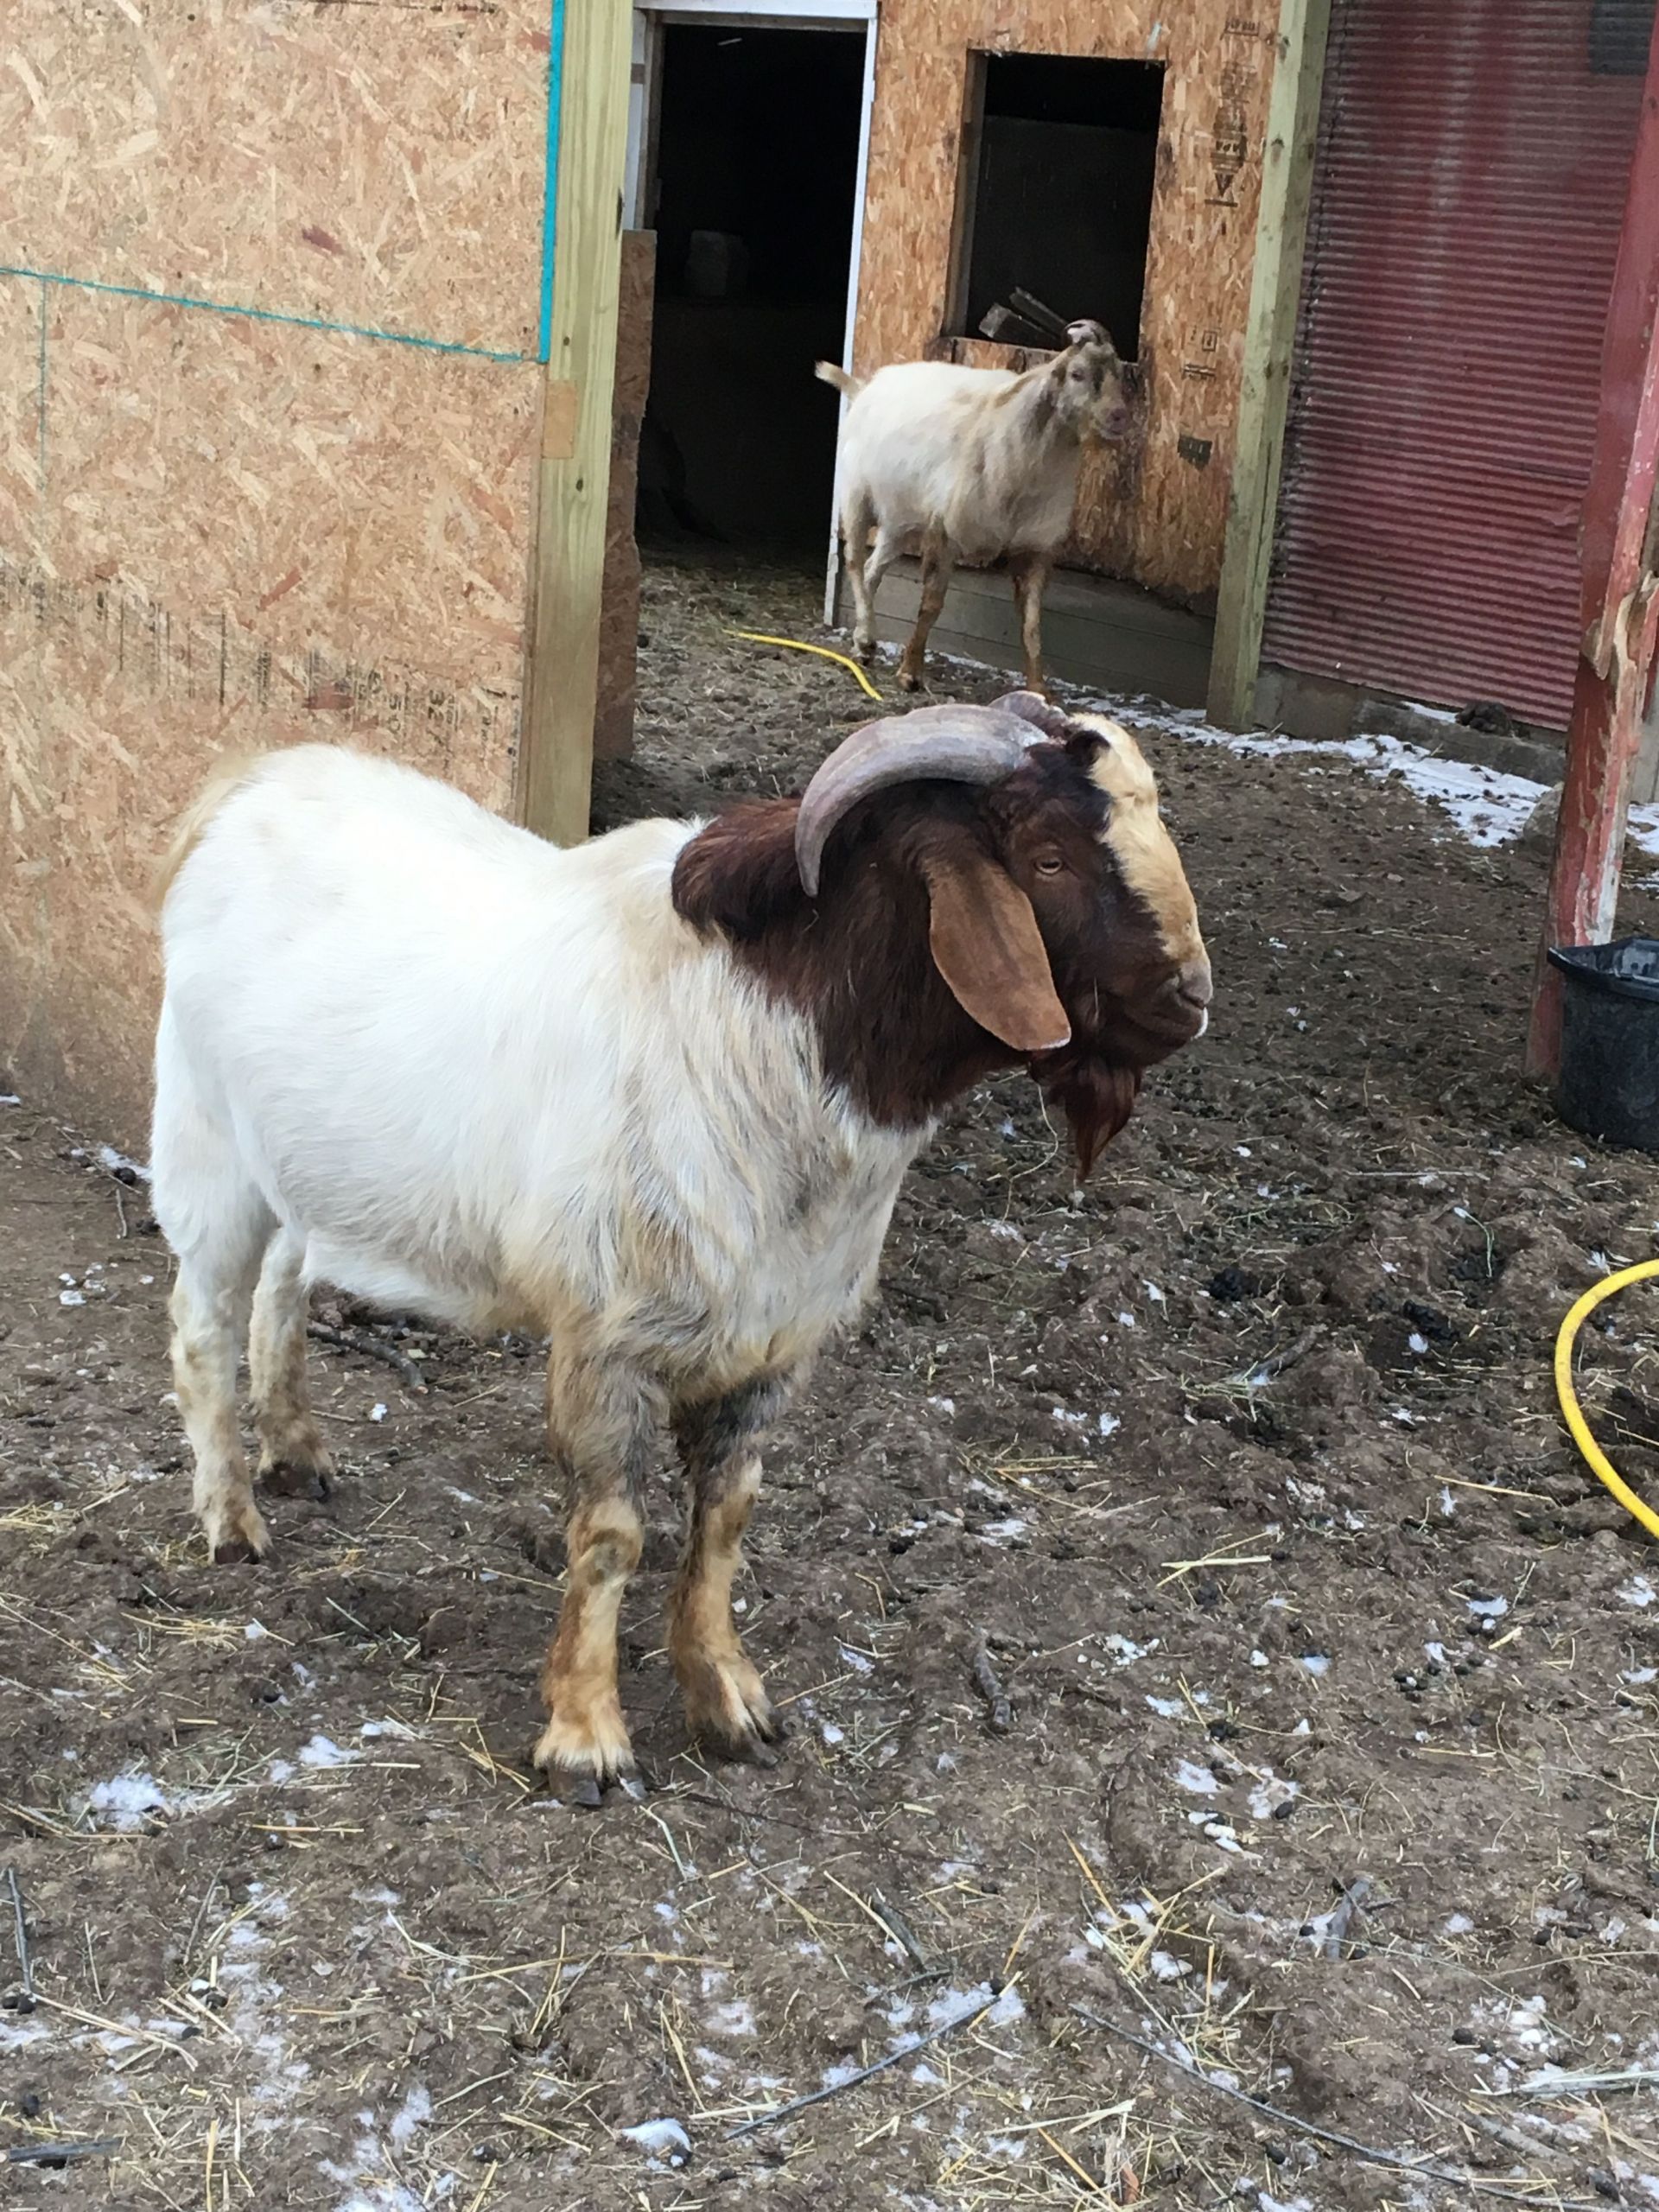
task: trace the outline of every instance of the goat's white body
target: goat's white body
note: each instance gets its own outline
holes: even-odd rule
[[[898,1185],[920,1134],[879,1129],[825,1086],[813,1029],[675,914],[670,893],[674,860],[697,825],[650,820],[563,852],[410,771],[327,747],[302,747],[264,760],[212,817],[175,881],[165,909],[166,997],[158,1043],[154,1166],[157,1217],[181,1255],[220,1242],[250,1215],[301,1249],[303,1277],[474,1328],[577,1325],[591,1350],[711,1391],[806,1357],[869,1291]]]
[[[1014,551],[1053,556],[1071,527],[1080,460],[1079,438],[1039,409],[1039,388],[1031,384],[1014,395],[1021,378],[1012,372],[933,363],[903,363],[882,368],[852,397],[843,425],[838,458],[837,509],[846,532],[870,526],[912,551],[929,531],[942,531],[955,559],[979,566]]]

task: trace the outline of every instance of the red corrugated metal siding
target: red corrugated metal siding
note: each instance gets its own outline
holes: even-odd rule
[[[1592,72],[1592,0],[1335,0],[1264,658],[1275,664],[1449,706],[1497,699],[1525,721],[1566,726],[1577,652],[1580,518],[1594,441],[1603,330],[1641,99],[1642,77]]]

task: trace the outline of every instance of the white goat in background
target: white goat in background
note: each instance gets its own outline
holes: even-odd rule
[[[816,374],[849,397],[837,461],[836,508],[855,610],[855,645],[867,660],[874,654],[874,597],[895,557],[918,552],[921,563],[921,607],[899,667],[899,684],[912,690],[922,682],[927,638],[940,613],[955,565],[983,566],[1006,557],[1021,626],[1026,689],[1042,691],[1041,606],[1047,577],[1071,527],[1084,446],[1121,435],[1129,416],[1122,368],[1106,330],[1096,321],[1069,325],[1070,345],[1052,359],[1020,372],[925,362],[889,365],[863,382],[824,362]]]

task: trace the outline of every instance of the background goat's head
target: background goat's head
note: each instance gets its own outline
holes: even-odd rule
[[[1085,444],[1122,437],[1130,421],[1129,382],[1109,334],[1098,321],[1081,321],[1068,326],[1069,346],[1055,357],[1046,372],[1057,417]]]
[[[761,974],[817,1020],[829,1069],[880,1118],[923,1119],[980,1076],[1023,1061],[1071,1124],[1082,1174],[1130,1114],[1143,1072],[1205,1028],[1211,980],[1192,893],[1159,810],[1154,779],[1129,734],[1105,720],[1068,717],[1031,694],[1014,694],[994,707],[938,706],[856,730],[819,768],[803,798],[734,810],[688,844],[675,873],[676,906],[696,925],[720,925]]]

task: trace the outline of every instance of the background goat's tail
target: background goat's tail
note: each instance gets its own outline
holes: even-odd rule
[[[159,913],[174,883],[210,823],[233,792],[246,781],[258,764],[259,755],[224,755],[213,765],[202,785],[182,813],[156,872],[151,887],[153,907]]]
[[[815,374],[818,379],[832,386],[849,398],[855,397],[863,387],[861,379],[856,378],[837,365],[820,360],[815,365]]]

